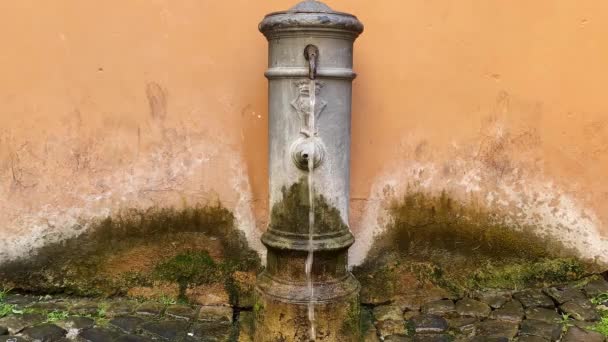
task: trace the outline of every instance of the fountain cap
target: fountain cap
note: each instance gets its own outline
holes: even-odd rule
[[[275,12],[268,14],[259,25],[259,30],[268,38],[278,31],[285,31],[314,29],[325,30],[336,30],[345,31],[352,34],[356,38],[359,34],[363,32],[363,24],[353,15],[332,10],[329,6],[319,1],[313,0],[304,0],[294,6],[287,11]]]

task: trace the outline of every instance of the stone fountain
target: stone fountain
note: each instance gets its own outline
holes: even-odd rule
[[[359,334],[359,284],[348,270],[347,250],[355,240],[348,226],[350,143],[352,82],[356,75],[353,71],[353,42],[363,30],[363,24],[353,15],[334,11],[319,1],[305,0],[287,11],[271,13],[261,22],[259,28],[269,41],[268,69],[265,74],[269,81],[269,172],[271,217],[269,227],[261,239],[268,250],[266,270],[257,278],[255,314],[256,326],[255,341],[357,341]]]

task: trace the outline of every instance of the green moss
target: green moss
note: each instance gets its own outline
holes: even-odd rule
[[[222,278],[222,273],[215,261],[210,257],[207,251],[197,251],[195,252],[189,252],[178,255],[157,265],[154,272],[156,277],[162,280],[179,283],[180,289],[180,298],[184,298],[187,287],[191,285],[211,284]]]
[[[289,231],[303,234],[307,234],[309,230],[309,214],[310,208],[308,182],[306,177],[302,177],[299,182],[293,184],[288,188],[283,186],[282,191],[283,196],[282,200],[274,205],[271,211],[270,228],[285,231],[287,226]],[[348,228],[341,218],[339,211],[328,203],[326,199],[321,195],[317,195],[314,200],[315,232],[327,232],[347,230]]]
[[[608,337],[608,316],[603,316],[599,322],[594,325],[592,329],[597,332],[598,332],[607,337]]]
[[[132,209],[124,210],[116,215],[88,223],[89,228],[81,235],[59,242],[49,244],[37,250],[35,254],[28,258],[13,261],[0,265],[0,284],[10,284],[19,290],[37,293],[63,293],[87,296],[97,296],[124,295],[129,288],[137,286],[149,286],[154,281],[156,274],[138,272],[127,272],[116,277],[110,277],[102,272],[110,258],[137,247],[168,244],[181,234],[198,233],[218,240],[226,257],[225,264],[229,269],[260,270],[260,260],[256,252],[249,248],[242,232],[235,227],[234,215],[219,204],[217,205],[198,206],[181,209],[167,208],[152,208],[144,210]],[[157,262],[163,263],[162,254]],[[178,279],[180,275],[174,274],[173,279]],[[183,271],[190,272],[186,266]]]
[[[70,314],[66,311],[56,310],[57,311],[48,312],[46,318],[46,322],[54,322],[64,320],[68,318]]]
[[[445,192],[437,196],[430,196],[421,192],[411,192],[401,199],[393,202],[390,207],[392,222],[383,233],[378,236],[365,262],[353,270],[363,284],[363,291],[387,292],[392,293],[398,290],[403,272],[413,274],[420,283],[431,283],[458,294],[472,290],[490,287],[512,289],[551,283],[557,283],[579,279],[589,271],[591,265],[573,257],[575,253],[556,241],[535,234],[535,227],[513,225],[509,220],[498,213],[489,211],[473,201],[459,202],[449,197]]]

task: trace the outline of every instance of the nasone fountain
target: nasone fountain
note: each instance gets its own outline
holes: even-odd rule
[[[269,42],[268,69],[265,74],[269,82],[269,161],[270,225],[261,240],[267,248],[267,268],[257,279],[255,313],[255,341],[357,341],[359,337],[359,283],[348,270],[347,250],[355,241],[348,225],[350,141],[352,82],[356,75],[353,71],[353,42],[363,30],[363,24],[353,15],[334,11],[319,1],[306,0],[286,11],[268,14],[258,26]]]

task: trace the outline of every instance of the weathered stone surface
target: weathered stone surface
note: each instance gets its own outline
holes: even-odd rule
[[[434,333],[440,333],[445,332],[448,328],[448,324],[446,320],[440,316],[427,314],[423,314],[414,317],[409,321],[412,325],[414,329],[417,334]]]
[[[8,335],[9,333],[8,328],[4,326],[0,326],[0,335]]]
[[[37,302],[30,305],[29,308],[36,310],[43,311],[51,312],[54,311],[65,311],[68,309],[68,305],[66,303],[62,302]]]
[[[474,298],[486,304],[492,308],[495,309],[502,307],[506,302],[510,301],[512,297],[510,291],[502,290],[489,290],[487,291],[479,292],[474,295]]]
[[[576,327],[570,327],[567,332],[564,336],[561,341],[564,342],[602,342],[605,340],[603,335],[599,333],[591,331],[587,331],[583,329]]]
[[[565,286],[561,287],[553,287],[542,290],[546,295],[550,296],[553,300],[559,304],[563,304],[570,301],[575,301],[586,300],[585,295],[578,289],[572,287]]]
[[[503,337],[494,337],[480,336],[476,336],[466,341],[469,342],[509,342],[510,340],[509,338]]]
[[[99,310],[99,306],[97,302],[87,300],[85,301],[81,301],[74,304],[69,310],[70,313],[76,315],[93,315],[97,314]]]
[[[394,300],[394,304],[400,306],[403,311],[409,310],[410,311],[419,311],[422,305],[428,302],[444,299],[449,299],[453,296],[445,290],[440,288],[434,287],[435,288],[412,289],[405,294],[403,294],[395,298],[389,298],[390,300]]]
[[[110,324],[114,326],[127,333],[131,334],[139,331],[141,326],[145,322],[141,317],[131,316],[119,316],[121,317],[116,317],[109,321]]]
[[[393,335],[406,335],[406,328],[404,320],[385,320],[377,323],[376,326],[378,333],[382,338]]]
[[[488,316],[491,312],[491,308],[486,304],[469,298],[465,298],[457,302],[455,306],[457,313],[462,316],[467,316],[484,318]]]
[[[203,323],[194,323],[187,331],[185,342],[198,342],[202,341],[217,342],[226,342],[230,341],[230,337],[232,332],[232,325],[224,323],[216,323],[207,322]]]
[[[508,340],[512,339],[517,334],[518,330],[518,324],[510,322],[501,321],[495,320],[487,320],[476,324],[476,333],[478,337],[489,338],[505,338]],[[478,341],[486,341],[481,339]]]
[[[549,340],[536,336],[525,335],[523,336],[518,337],[517,341],[520,342],[546,342]]]
[[[25,342],[27,341],[23,338],[19,336],[9,335],[3,335],[5,336],[0,336],[0,342]]]
[[[74,329],[78,330],[87,329],[93,327],[95,323],[93,319],[86,317],[77,316],[73,316],[57,323],[60,326],[65,329]]]
[[[429,302],[422,305],[421,309],[422,313],[427,314],[443,315],[447,315],[455,313],[455,306],[452,300],[447,299],[441,300]]]
[[[9,294],[3,299],[4,303],[14,305],[21,308],[22,307],[28,306],[33,303],[37,302],[37,297],[32,296],[28,295],[16,294]]]
[[[136,305],[134,302],[125,300],[117,300],[119,301],[114,301],[109,304],[106,310],[106,314],[110,316],[123,316],[132,314],[134,310]]]
[[[253,342],[254,334],[254,318],[252,312],[241,311],[239,315],[238,323],[239,331],[239,337],[238,342]],[[376,334],[375,328],[371,329],[374,335]],[[373,340],[366,340],[371,342]]]
[[[500,308],[495,310],[488,316],[492,319],[500,320],[509,322],[518,323],[522,321],[524,317],[524,311],[522,306],[520,302],[516,300],[511,300],[505,304]]]
[[[522,323],[520,327],[520,335],[527,335],[541,337],[548,340],[556,341],[560,338],[562,327],[560,324],[554,323],[553,324],[535,320],[525,319]]]
[[[560,308],[564,313],[568,314],[573,318],[577,320],[584,321],[596,321],[600,319],[599,315],[596,311],[592,303],[585,299],[580,301],[573,301],[567,302],[560,306]]]
[[[104,328],[95,327],[93,328],[85,329],[80,332],[79,337],[81,340],[89,342],[108,342],[112,341],[119,336],[119,334],[111,330]]]
[[[199,321],[216,322],[233,322],[233,308],[226,306],[202,306],[199,312],[198,319]]]
[[[603,293],[607,293],[608,291],[608,282],[607,282],[603,279],[599,279],[591,281],[584,287],[584,291],[590,299],[597,296]]]
[[[182,339],[185,335],[188,327],[188,323],[182,320],[176,321],[168,321],[148,322],[142,325],[144,330],[158,336],[171,341],[176,341]]]
[[[393,336],[389,336],[384,339],[385,342],[411,342],[412,340],[412,338],[407,336],[395,335],[391,335]]]
[[[147,337],[136,335],[126,334],[128,335],[122,335],[118,337],[113,341],[115,342],[149,342],[153,341],[153,340]]]
[[[558,323],[561,319],[561,315],[557,313],[556,309],[539,308],[541,307],[530,308],[525,310],[525,314],[527,319],[542,321],[546,323]]]
[[[417,334],[413,336],[413,342],[450,342],[452,341],[452,337],[450,335],[444,334]]]
[[[475,324],[479,322],[478,318],[470,317],[457,317],[453,318],[447,318],[449,329],[465,336],[469,337],[475,335]]]
[[[62,338],[67,334],[67,331],[54,324],[46,323],[24,329],[22,333],[26,337],[31,340],[43,342],[48,342],[57,341]]]
[[[512,296],[520,302],[526,308],[537,307],[554,308],[554,303],[552,299],[544,294],[541,290],[533,289],[526,290],[517,293]]]
[[[184,305],[169,305],[165,311],[165,315],[171,318],[177,319],[190,320],[195,318],[197,314],[197,309],[190,306]]]
[[[41,322],[46,318],[40,314],[24,314],[22,315],[18,315],[8,316],[0,319],[0,325],[6,327],[11,335],[16,334],[20,332],[25,328],[36,324]]]
[[[381,305],[373,308],[373,316],[376,321],[393,320],[397,321],[402,319],[403,315],[402,311],[400,307],[395,305]]]
[[[230,305],[229,296],[227,292],[222,284],[213,284],[211,285],[203,285],[190,288],[186,289],[186,296],[189,300],[190,303],[194,303],[199,305],[214,306],[223,306]]]
[[[162,313],[164,309],[164,305],[157,303],[151,302],[147,302],[142,304],[136,308],[135,312],[140,315],[151,316],[160,316]]]

